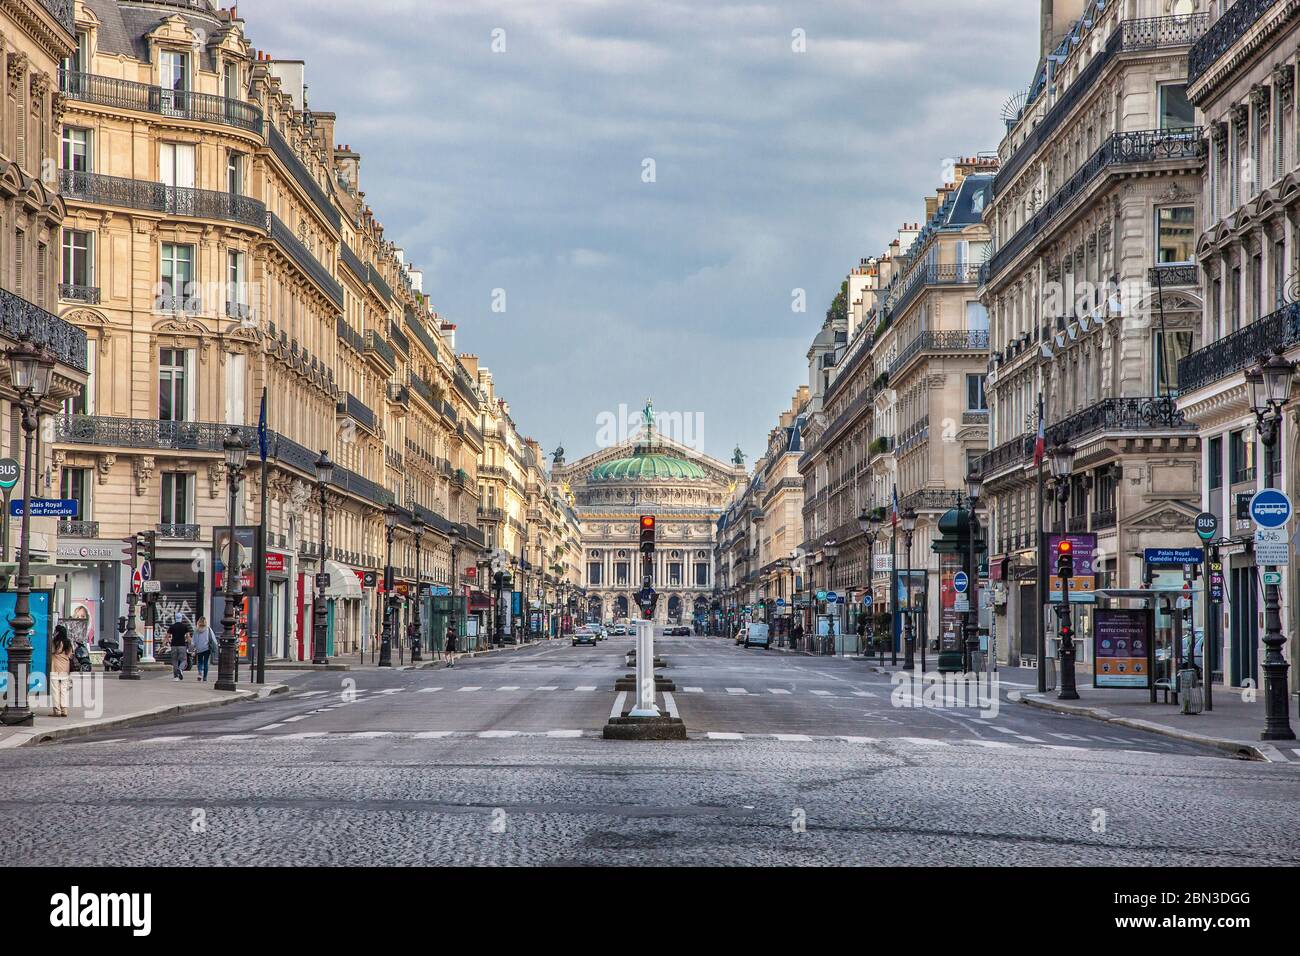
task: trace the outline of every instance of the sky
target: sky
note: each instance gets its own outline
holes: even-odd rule
[[[458,325],[456,350],[480,355],[520,430],[549,451],[562,442],[570,462],[620,435],[609,423],[652,397],[657,411],[683,423],[681,439],[724,461],[738,443],[750,464],[766,450],[768,433],[807,374],[806,351],[842,281],[861,257],[881,254],[901,223],[923,219],[925,195],[941,185],[945,158],[997,149],[1002,103],[1028,83],[1037,56],[1037,0],[882,0],[732,3],[601,0],[260,0],[239,5],[252,44],[275,57],[306,60],[309,106],[337,114],[336,139],[362,153],[361,186],[390,238],[406,249],[439,313]]]

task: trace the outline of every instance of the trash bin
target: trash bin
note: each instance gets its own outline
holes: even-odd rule
[[[1178,671],[1178,686],[1182,704],[1181,713],[1194,715],[1202,713],[1204,708],[1203,692],[1200,685],[1198,672],[1193,668],[1186,668]]]

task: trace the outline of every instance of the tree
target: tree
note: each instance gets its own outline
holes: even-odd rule
[[[847,299],[848,291],[848,283],[846,279],[842,284],[839,292],[835,297],[827,311],[826,318],[828,324],[832,324],[837,320],[847,321],[847,315],[848,303]]]

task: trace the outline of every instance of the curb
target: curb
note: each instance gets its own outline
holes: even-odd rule
[[[287,692],[290,688],[287,684],[269,684],[257,690],[237,691],[230,695],[210,700],[168,705],[113,718],[97,723],[29,732],[17,730],[12,737],[0,742],[0,748],[15,748],[97,733],[103,730],[123,727],[149,722],[163,716],[182,715],[244,701],[262,699]]]
[[[1261,746],[1250,742],[1212,737],[1202,734],[1192,733],[1151,721],[1120,716],[1103,708],[1064,704],[1046,699],[1034,694],[1020,694],[1013,692],[1008,694],[1008,699],[1015,700],[1032,707],[1075,716],[1080,716],[1099,721],[1215,748],[1240,758],[1254,761],[1271,762],[1276,759],[1267,752],[1276,749],[1267,745]]]

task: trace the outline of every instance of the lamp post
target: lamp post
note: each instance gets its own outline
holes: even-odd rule
[[[834,572],[839,550],[836,540],[829,539],[823,543],[823,554],[828,564],[827,585],[827,591],[834,591]],[[828,603],[827,613],[828,621],[829,652],[832,656],[835,652],[835,629],[836,613],[831,613],[831,607]],[[838,603],[834,606],[838,608]]]
[[[237,428],[232,428],[223,442],[228,491],[229,549],[224,572],[222,634],[219,641],[218,676],[214,686],[215,690],[236,691],[237,621],[236,607],[242,599],[242,577],[239,565],[239,554],[236,530],[236,517],[237,496],[247,458],[248,448]]]
[[[23,511],[20,524],[19,557],[14,615],[10,622],[13,634],[8,650],[8,690],[0,721],[5,726],[30,726],[35,722],[27,691],[34,649],[30,637],[35,622],[30,612],[30,596],[32,581],[30,570],[30,535],[32,451],[33,436],[39,424],[40,405],[48,393],[55,363],[48,353],[38,349],[29,341],[24,340],[7,352],[11,386],[17,394],[24,437],[22,478],[23,482]]]
[[[864,508],[858,517],[859,527],[867,541],[866,566],[866,592],[869,596],[873,592],[874,560],[874,546],[882,524],[882,520],[874,510],[869,511]],[[874,622],[871,627],[872,640],[875,641]]]
[[[450,549],[450,558],[451,562],[450,571],[451,623],[455,630],[458,637],[460,633],[460,602],[457,561],[458,557],[458,544],[460,533],[459,529],[456,525],[452,525],[447,533]]]
[[[393,616],[395,609],[395,576],[392,564],[392,551],[396,528],[400,518],[400,513],[396,506],[389,504],[384,511],[385,534],[386,540],[386,562],[384,575],[385,587],[385,598],[379,661],[377,667],[392,667],[391,659]]]
[[[411,657],[413,663],[422,661],[421,603],[422,589],[422,538],[426,525],[418,513],[414,513],[412,524],[412,532],[415,556],[415,592],[412,613],[413,635]]]
[[[978,591],[979,571],[977,541],[979,527],[976,511],[982,487],[982,473],[972,468],[966,479],[968,514],[967,536],[968,540],[967,564],[968,576],[968,610],[965,616],[965,669],[967,673],[973,671],[979,644],[979,614]]]
[[[314,464],[321,512],[321,549],[320,572],[317,576],[313,614],[313,631],[312,664],[328,664],[327,639],[328,613],[326,603],[326,582],[330,579],[326,568],[328,528],[327,499],[327,486],[332,480],[334,466],[326,450],[322,450],[320,457]]]
[[[906,552],[906,588],[907,602],[904,611],[905,653],[903,670],[915,670],[915,623],[913,617],[913,596],[911,560],[913,537],[917,519],[916,511],[909,505],[903,512],[902,521],[904,532],[904,544]],[[924,673],[924,647],[922,651],[923,659],[922,669]]]
[[[1063,700],[1079,700],[1076,687],[1075,672],[1075,654],[1068,579],[1062,577],[1062,600],[1057,610],[1059,621],[1060,690],[1057,698]],[[1068,444],[1062,443],[1053,447],[1049,453],[1051,473],[1054,481],[1061,533],[1065,533],[1064,514],[1070,491],[1070,481],[1073,468],[1074,451]]]
[[[1281,652],[1286,639],[1282,631],[1279,586],[1269,582],[1264,589],[1265,630],[1262,640],[1266,648],[1263,662],[1264,680],[1265,727],[1260,736],[1261,740],[1295,740],[1296,736],[1290,725],[1287,690],[1289,665]],[[1257,420],[1260,439],[1266,450],[1264,488],[1271,488],[1274,457],[1280,437],[1284,406],[1290,397],[1295,365],[1283,357],[1278,349],[1272,356],[1251,369],[1247,376],[1253,410]],[[1276,566],[1267,566],[1265,571],[1276,571]]]

